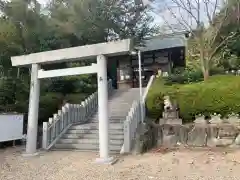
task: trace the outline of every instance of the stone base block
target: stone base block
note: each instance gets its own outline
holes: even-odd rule
[[[39,153],[38,152],[34,153],[29,154],[31,153],[26,153],[26,152],[21,155],[24,157],[34,157],[39,155]]]
[[[168,148],[176,146],[178,141],[178,140],[177,136],[173,135],[167,135],[169,136],[164,136],[163,139],[162,145],[165,147],[170,147]]]
[[[188,134],[188,139],[187,144],[191,146],[196,146],[200,147],[202,146],[206,146],[207,136],[207,132],[205,131],[207,131],[205,127],[199,127],[195,126]]]
[[[167,119],[165,123],[166,124],[178,125],[182,125],[182,119],[177,119],[179,118],[175,119]]]
[[[217,146],[220,147],[225,147],[230,145],[233,144],[234,140],[231,138],[222,138],[220,139],[219,140]]]
[[[211,138],[213,139],[209,139],[207,142],[207,146],[212,147],[226,147],[232,145],[234,141],[234,139],[230,138],[220,138],[222,139],[216,138]]]
[[[97,158],[95,162],[98,164],[104,164],[111,165],[113,164],[118,160],[112,157],[107,157],[109,158]]]

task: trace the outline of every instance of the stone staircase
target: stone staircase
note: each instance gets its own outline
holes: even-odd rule
[[[109,98],[108,102],[109,114],[109,122],[110,120],[109,129],[109,134],[110,142],[109,147],[110,153],[119,153],[122,147],[124,139],[123,124],[130,109],[132,105],[133,101],[139,99],[139,88],[131,88],[133,89],[119,90],[114,90]],[[62,150],[71,150],[73,149],[83,151],[99,151],[99,136],[98,117],[98,113],[95,113],[88,121],[88,123],[82,124],[77,124],[70,127],[67,131],[57,142],[54,146],[53,149],[57,150],[61,149]]]

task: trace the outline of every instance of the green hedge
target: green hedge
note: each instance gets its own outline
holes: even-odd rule
[[[69,103],[72,104],[81,104],[81,102],[85,100],[89,95],[90,94],[78,93],[72,93],[74,94],[69,94],[65,95],[64,100]]]
[[[203,80],[203,76],[201,70],[182,69],[175,69],[175,71],[167,77],[164,78],[165,82],[165,84],[170,85],[177,83],[180,84],[185,84],[189,83],[198,82]]]
[[[68,94],[64,96],[60,93],[46,93],[46,94],[40,97],[40,101],[39,116],[39,120],[40,122],[48,120],[48,118],[53,116],[53,113],[57,113],[58,110],[61,110],[63,103],[67,102],[73,104],[80,104],[84,99],[88,97],[88,94],[78,93],[72,94]]]
[[[166,85],[179,84],[185,84],[194,83],[198,82],[203,81],[203,75],[201,69],[197,69],[181,68],[177,68],[173,70],[175,71],[167,77],[164,77],[165,83]],[[224,69],[219,67],[214,67],[216,68],[212,68],[209,73],[210,73],[211,77],[213,75],[225,74],[225,73]]]
[[[53,113],[57,113],[57,110],[60,110],[62,106],[63,100],[63,95],[60,93],[48,93],[40,97],[39,110],[39,123],[43,122],[44,121],[48,121],[49,118],[53,116]]]
[[[207,116],[213,113],[218,113],[224,116],[232,112],[236,113],[240,113],[240,77],[231,75],[216,75],[218,76],[213,76],[206,82],[201,82],[190,84],[179,85],[179,84],[169,86],[164,84],[164,80],[160,79],[155,80],[153,85],[149,92],[147,99],[147,104],[149,116],[153,118],[157,118],[162,112],[163,108],[163,104],[162,97],[167,94],[174,100],[176,100],[180,108],[180,115],[182,119],[186,122],[192,121],[195,115],[199,114],[203,114]]]

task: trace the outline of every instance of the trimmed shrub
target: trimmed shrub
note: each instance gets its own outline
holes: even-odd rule
[[[169,85],[164,85],[164,81],[159,79],[155,81],[149,93],[147,100],[147,105],[150,117],[155,118],[162,113],[162,108],[157,104],[164,104],[162,99],[163,95],[169,95],[172,99],[177,101],[180,109],[180,115],[184,122],[188,122],[192,121],[197,114],[203,114],[207,116],[214,113],[218,113],[225,116],[233,112],[236,113],[240,113],[240,77],[231,75],[220,75],[216,76],[212,76],[207,82],[201,82],[190,84],[179,85],[175,85],[167,86]],[[158,98],[158,103],[155,102]]]
[[[174,74],[171,74],[167,77],[164,78],[165,82],[166,85],[179,84],[186,84],[198,82],[203,81],[203,75],[201,70],[199,69],[189,69],[185,68],[187,69],[175,69],[173,73]],[[215,67],[210,70],[209,73],[211,76],[214,75],[218,75],[225,74],[225,73],[224,69],[219,67]]]
[[[147,111],[147,116],[155,119],[159,117],[162,113],[164,108],[163,99],[164,94],[166,94],[166,92],[169,86],[166,86],[164,85],[165,81],[161,78],[157,78],[153,83],[150,89],[149,90],[147,97],[146,103]]]
[[[53,116],[53,113],[57,113],[58,110],[61,110],[62,107],[65,101],[66,102],[73,104],[79,104],[89,95],[85,94],[81,94],[79,93],[74,94],[70,94],[63,96],[63,94],[59,93],[46,93],[46,94],[40,97],[39,116],[39,122],[48,121],[48,117],[49,118]]]
[[[64,100],[69,103],[72,104],[81,104],[81,102],[85,100],[89,95],[88,94],[80,93],[76,93],[72,94],[69,94],[65,95]]]
[[[169,75],[169,76],[164,78],[166,84],[169,85],[178,83],[179,84],[185,84],[189,83],[198,82],[203,80],[203,76],[201,70],[197,70],[185,69],[181,70],[177,69],[174,73]]]
[[[211,76],[216,75],[222,75],[226,74],[224,68],[220,67],[214,67],[216,68],[212,68],[209,73],[210,73]]]

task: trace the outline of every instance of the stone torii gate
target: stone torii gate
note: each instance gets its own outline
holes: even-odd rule
[[[29,156],[33,156],[37,154],[36,144],[37,142],[38,113],[39,107],[40,83],[40,79],[47,78],[76,75],[85,74],[97,73],[98,79],[98,101],[99,123],[99,138],[100,158],[96,160],[99,162],[106,163],[111,162],[113,159],[109,155],[109,136],[108,132],[109,128],[108,109],[108,100],[107,77],[107,57],[128,54],[132,49],[132,44],[130,38],[125,40],[117,41],[76,47],[57,50],[37,53],[26,55],[11,57],[12,65],[15,66],[26,66],[31,65],[31,74],[30,93],[29,102],[28,121],[27,134],[26,151],[25,155]],[[63,69],[49,70],[45,71],[41,69],[41,64],[50,64],[64,62],[78,61],[89,58],[97,58],[97,64],[93,64],[90,66],[69,68]]]

